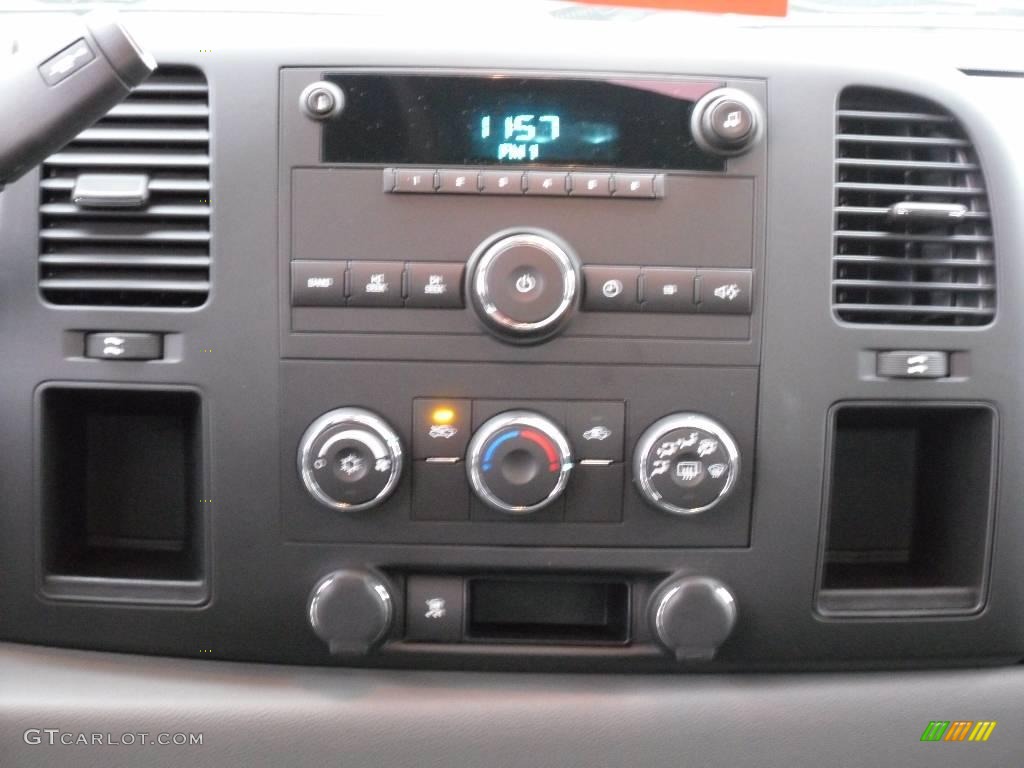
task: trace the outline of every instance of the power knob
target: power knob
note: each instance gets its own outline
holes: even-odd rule
[[[696,142],[704,149],[715,154],[727,156],[738,155],[748,150],[758,139],[763,131],[763,119],[759,104],[748,94],[737,89],[723,88],[714,90],[700,99],[694,107],[691,119],[691,132]]]
[[[648,610],[652,630],[663,646],[679,660],[708,660],[714,657],[720,646],[731,634],[737,619],[736,601],[730,590],[721,581],[705,576],[671,577],[662,583],[652,595]]]
[[[403,454],[400,440],[394,430],[379,416],[362,408],[344,407],[327,412],[310,424],[300,440],[298,455],[298,471],[307,491],[320,503],[335,510],[354,512],[371,508],[383,503],[395,489],[401,476]]]
[[[385,638],[394,621],[394,602],[391,589],[385,577],[374,570],[340,569],[327,574],[314,587],[308,600],[308,620],[315,634],[326,643],[333,654],[365,654],[377,647]]]
[[[467,471],[470,484],[477,496],[494,509],[511,514],[524,514],[539,510],[552,503],[563,493],[574,464],[568,439],[563,431],[547,417],[530,411],[516,410],[500,414],[486,421],[471,439],[467,453]]]
[[[501,339],[513,343],[534,343],[545,340],[556,333],[568,322],[579,302],[580,270],[579,261],[568,246],[547,232],[507,230],[494,235],[479,246],[469,261],[467,271],[467,293],[474,309],[485,327]]]

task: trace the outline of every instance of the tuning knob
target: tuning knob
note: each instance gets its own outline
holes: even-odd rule
[[[711,509],[729,495],[735,486],[740,470],[740,457],[736,441],[722,425],[703,415],[680,412],[661,419],[650,426],[638,441],[634,457],[634,480],[639,491],[648,503],[664,511],[677,514],[695,514]]]
[[[307,429],[300,440],[298,455],[298,469],[303,482],[310,494],[322,504],[336,510],[355,512],[379,505],[393,492],[399,481],[402,469],[402,447],[397,434],[383,419],[364,409],[346,407],[333,410],[316,419]]]
[[[714,90],[700,99],[694,107],[691,119],[691,132],[695,140],[702,148],[715,154],[728,156],[741,154],[749,149],[761,134],[763,121],[759,104],[748,94],[737,89],[724,88]]]
[[[467,472],[471,486],[478,497],[494,509],[511,514],[522,514],[537,511],[550,504],[563,493],[573,466],[571,449],[565,433],[548,418],[530,411],[509,411],[488,419],[473,436],[468,447]]]
[[[394,603],[391,590],[385,578],[374,570],[341,569],[331,573],[321,579],[312,590],[308,604],[308,618],[314,633],[328,644],[330,652],[336,654],[364,654],[374,649],[386,636],[394,621]]]
[[[497,234],[480,245],[469,261],[467,272],[467,291],[474,309],[486,327],[502,339],[515,343],[531,343],[543,340],[558,332],[570,318],[579,303],[580,268],[578,260],[569,249],[552,235],[531,231],[507,231]]]
[[[648,611],[653,632],[665,648],[674,654],[678,660],[708,660],[714,657],[719,647],[731,634],[737,619],[736,601],[728,588],[716,579],[701,576],[672,577],[661,584],[651,597]]]

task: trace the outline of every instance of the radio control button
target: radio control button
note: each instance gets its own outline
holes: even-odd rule
[[[570,174],[571,184],[571,196],[599,197],[611,197],[611,174],[601,173],[575,172]]]
[[[417,308],[462,308],[464,304],[462,296],[462,285],[464,265],[460,263],[408,263],[406,267],[408,296],[406,302],[406,307]]]
[[[526,194],[533,196],[564,196],[568,194],[568,175],[564,173],[552,173],[540,171],[531,171],[526,173]]]
[[[438,172],[438,192],[453,194],[479,194],[478,180],[479,172],[475,170],[453,170],[443,169]]]
[[[752,110],[744,103],[736,99],[724,98],[711,106],[707,114],[708,125],[715,136],[725,145],[731,146],[744,144],[754,130],[754,116]]]
[[[345,283],[346,261],[310,261],[298,260],[291,262],[292,296],[292,306],[324,307],[329,306],[346,306]]]
[[[724,270],[702,269],[697,272],[700,279],[700,298],[699,311],[703,313],[724,314],[751,314],[752,270]]]
[[[402,307],[402,290],[403,264],[399,262],[351,262],[349,270],[349,306],[372,307]]]
[[[633,198],[656,198],[655,176],[650,174],[618,174],[614,174],[614,197]]]
[[[691,118],[690,130],[696,142],[703,150],[722,156],[733,156],[747,151],[758,139],[763,130],[760,106],[750,95],[740,90],[729,88],[719,88],[703,96],[694,107]]]
[[[394,191],[401,193],[433,193],[435,189],[435,169],[414,169],[400,168],[395,171],[395,182]]]
[[[479,172],[481,191],[488,195],[519,195],[523,193],[523,173],[491,170]]]
[[[540,341],[557,332],[568,320],[578,304],[580,275],[577,258],[564,246],[546,234],[531,232],[507,232],[498,234],[482,244],[469,260],[467,290],[475,310],[486,327],[507,340],[525,343]]]
[[[589,311],[639,311],[638,283],[641,270],[637,267],[599,266],[589,265],[583,267],[584,292],[583,301],[583,309]]]
[[[677,313],[696,313],[697,307],[694,298],[694,284],[697,271],[693,269],[648,267],[643,269],[641,275],[641,292],[644,312]]]

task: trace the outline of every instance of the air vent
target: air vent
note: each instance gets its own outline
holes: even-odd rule
[[[43,163],[40,184],[40,290],[47,301],[64,305],[167,307],[193,307],[204,303],[209,291],[210,243],[210,181],[208,89],[204,75],[194,68],[161,66],[129,98]]]
[[[837,318],[853,323],[946,326],[969,326],[989,323],[995,315],[995,275],[993,237],[986,191],[978,159],[963,128],[951,114],[930,101],[898,92],[858,87],[846,89],[840,96],[837,116],[833,304]]]

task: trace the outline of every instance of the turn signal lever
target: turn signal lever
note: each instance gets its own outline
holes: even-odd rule
[[[0,113],[3,117],[0,133],[0,187],[15,180],[63,146],[120,102],[155,70],[156,63],[152,56],[140,48],[121,23],[111,13],[95,12],[87,15],[60,35],[29,46],[0,63]]]

